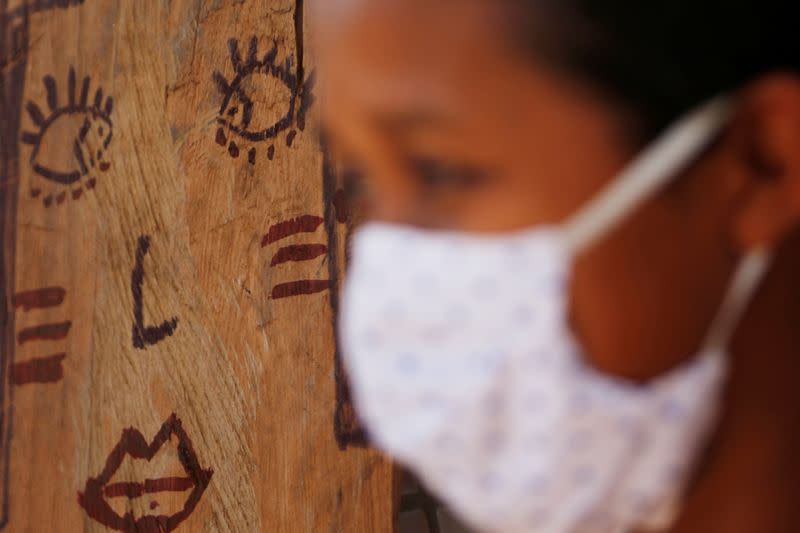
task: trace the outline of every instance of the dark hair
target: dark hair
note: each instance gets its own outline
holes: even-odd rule
[[[513,5],[513,33],[523,47],[599,90],[633,115],[642,141],[649,139],[686,111],[719,94],[735,90],[771,71],[800,71],[800,18],[797,0],[506,0]]]

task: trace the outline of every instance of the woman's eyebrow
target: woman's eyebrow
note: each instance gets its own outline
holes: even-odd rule
[[[417,130],[429,127],[440,127],[449,123],[448,118],[443,114],[431,109],[420,109],[414,110],[378,114],[371,120],[377,129],[385,133],[394,137],[401,136],[406,136]]]

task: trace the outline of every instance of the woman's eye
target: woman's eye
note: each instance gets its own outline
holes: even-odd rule
[[[482,169],[464,164],[455,164],[427,157],[412,158],[412,168],[414,173],[419,179],[423,186],[433,188],[456,187],[471,187],[479,184],[487,179],[487,173]]]
[[[340,174],[344,190],[350,198],[357,198],[362,196],[365,194],[366,186],[363,173],[360,167],[350,164],[346,164],[341,167]]]

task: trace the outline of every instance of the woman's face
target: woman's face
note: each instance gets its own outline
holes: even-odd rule
[[[432,228],[479,232],[497,232],[563,222],[585,204],[630,161],[636,151],[626,135],[628,123],[624,113],[579,82],[558,75],[512,48],[502,23],[502,2],[479,0],[327,0],[316,19],[324,120],[335,154],[361,171],[365,180],[367,218]],[[650,378],[693,355],[717,307],[735,261],[728,236],[733,198],[730,183],[714,178],[728,165],[724,150],[716,149],[675,185],[633,215],[576,262],[571,289],[573,325],[595,365],[611,373],[638,379]]]
[[[507,230],[560,221],[588,199],[603,179],[612,176],[630,155],[621,143],[614,114],[575,84],[559,80],[513,55],[504,45],[496,6],[482,0],[450,1],[350,1],[340,18],[323,20],[320,49],[326,93],[325,119],[337,149],[366,175],[370,217],[426,227],[476,231]]]

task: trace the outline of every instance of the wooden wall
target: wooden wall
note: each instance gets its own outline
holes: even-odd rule
[[[349,218],[340,185],[321,148],[316,123],[314,60],[305,43],[302,0],[0,0],[0,259],[0,396],[0,530],[18,532],[133,531],[320,532],[370,533],[392,531],[392,467],[376,453],[362,448],[337,359],[334,307],[341,280]]]

